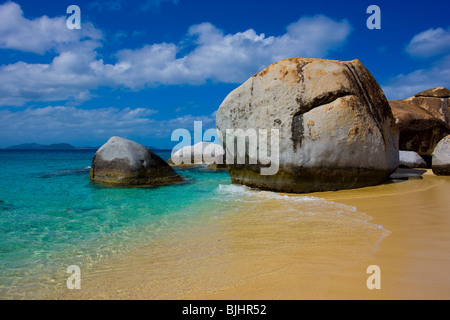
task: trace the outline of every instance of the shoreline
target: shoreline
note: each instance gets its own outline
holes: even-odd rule
[[[180,234],[172,234],[153,244],[113,259],[108,263],[86,274],[83,279],[83,289],[76,292],[62,288],[47,298],[52,299],[136,299],[249,300],[352,299],[447,299],[450,291],[450,278],[446,272],[450,266],[450,217],[447,213],[450,203],[450,198],[446,196],[450,188],[450,177],[436,177],[428,170],[422,178],[358,189],[300,195],[279,195],[280,199],[257,200],[253,203],[244,204],[232,213],[195,222]],[[320,217],[304,215],[301,220],[296,219],[299,209],[312,204],[285,200],[291,198],[318,198],[326,200],[325,206],[331,206],[321,213]],[[366,286],[368,275],[365,270],[371,265],[378,265],[381,270],[381,290],[369,290]],[[334,211],[341,211],[344,219],[333,226],[336,216]]]
[[[372,217],[371,222],[382,225],[390,230],[391,234],[380,243],[380,249],[374,255],[373,263],[380,266],[382,289],[374,291],[348,286],[343,286],[344,290],[339,293],[341,297],[352,299],[444,299],[448,299],[450,290],[450,278],[447,271],[450,267],[450,215],[448,209],[450,205],[448,194],[450,190],[450,177],[437,177],[429,168],[423,176],[423,180],[410,180],[402,182],[368,196],[364,189],[350,197],[343,192],[339,195],[325,194],[324,198],[355,206]],[[364,280],[369,276],[365,272],[364,266],[357,266],[346,270],[348,279],[353,274],[363,274],[359,279]],[[339,298],[335,294],[330,298]]]

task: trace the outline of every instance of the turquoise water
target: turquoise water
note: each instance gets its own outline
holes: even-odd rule
[[[276,242],[270,244],[276,253],[288,245],[301,245],[307,249],[335,244],[341,241],[347,243],[349,238],[358,240],[353,243],[368,243],[364,248],[343,246],[335,255],[341,256],[342,264],[373,252],[387,232],[381,226],[370,224],[368,217],[354,208],[315,197],[301,196],[288,196],[232,185],[227,171],[210,171],[200,168],[177,171],[186,181],[177,185],[148,188],[118,188],[99,186],[90,182],[89,173],[94,151],[12,151],[0,150],[0,299],[39,299],[48,297],[58,288],[64,287],[68,276],[66,269],[75,264],[83,270],[95,270],[96,266],[108,265],[107,260],[146,245],[158,245],[158,239],[165,236],[176,237],[194,225],[208,219],[224,226],[228,223],[227,216],[238,215],[252,207],[257,219],[271,224],[283,223],[302,226],[298,231],[302,243],[293,244],[281,236]],[[267,244],[263,228],[259,236],[263,247]],[[164,159],[169,159],[170,153],[158,153]],[[176,256],[163,258],[177,260]]]
[[[214,172],[196,169],[178,171],[186,180],[183,184],[153,188],[109,188],[91,184],[89,177],[89,171],[94,151],[9,151],[1,150],[0,157],[0,298],[36,298],[62,276],[69,265],[81,265],[85,267],[94,264],[111,255],[118,254],[164,233],[170,228],[197,214],[202,206],[208,206],[212,194],[219,184],[226,185],[231,183],[227,172]],[[164,159],[170,158],[170,153],[158,153]]]

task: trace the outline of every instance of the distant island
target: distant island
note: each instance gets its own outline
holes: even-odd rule
[[[94,150],[98,149],[97,147],[91,148],[93,147],[76,147],[67,143],[62,143],[46,145],[35,143],[23,143],[25,144],[14,145],[6,148],[6,149],[11,150],[78,150],[83,149],[90,150],[90,149]]]
[[[96,150],[100,148],[98,147],[77,147],[67,143],[49,144],[49,145],[34,143],[23,143],[25,144],[14,145],[4,148],[7,150]],[[154,152],[163,151],[171,151],[168,149],[161,149],[150,146],[146,147]]]

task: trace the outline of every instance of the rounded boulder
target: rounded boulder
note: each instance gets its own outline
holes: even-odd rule
[[[182,180],[180,176],[161,158],[147,148],[133,141],[118,137],[111,137],[108,142],[98,149],[93,159],[90,172],[91,181],[113,185],[129,186],[160,185],[175,183]]]

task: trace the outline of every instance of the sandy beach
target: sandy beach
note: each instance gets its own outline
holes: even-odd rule
[[[268,300],[289,301],[314,300],[450,300],[450,48],[449,1],[437,0],[425,6],[419,1],[400,2],[380,0],[374,5],[363,1],[218,1],[138,0],[79,1],[55,6],[51,1],[7,0],[0,2],[0,92],[0,300],[152,300],[159,307],[175,299],[189,310],[168,306],[160,309],[174,311],[175,317],[225,314],[225,309],[192,306],[217,299],[222,306],[253,300],[247,309],[233,308],[233,316],[262,313],[251,306]]]
[[[327,210],[338,210],[345,219],[334,223],[335,215],[298,219],[294,217],[299,214],[300,204],[285,198],[306,197],[293,195],[242,204],[247,209],[238,208],[223,217],[212,216],[185,227],[185,232],[168,235],[151,244],[128,254],[110,259],[83,274],[81,290],[69,291],[62,285],[50,299],[449,299],[450,281],[447,272],[450,266],[450,218],[448,212],[450,199],[447,195],[450,188],[450,178],[434,176],[429,170],[422,178],[359,189],[334,192],[315,193],[307,196],[328,200],[320,206],[329,206]],[[381,290],[368,290],[366,283],[369,276],[366,272],[369,265],[378,265],[381,271]],[[307,198],[304,206],[309,206]],[[287,205],[281,208],[281,202]]]
[[[448,299],[450,291],[450,280],[447,272],[450,266],[450,239],[448,231],[450,227],[450,218],[449,213],[450,201],[448,194],[450,187],[450,177],[435,177],[429,169],[424,175],[422,180],[414,180],[388,185],[351,191],[343,191],[334,195],[330,193],[322,195],[326,198],[355,206],[360,210],[373,217],[372,222],[382,224],[392,233],[380,242],[380,248],[370,262],[381,267],[382,290],[369,291],[363,286],[356,285],[368,278],[364,274],[366,265],[359,265],[343,270],[342,275],[334,275],[332,283],[340,289],[329,293],[322,292],[322,296],[313,297],[362,299]]]

